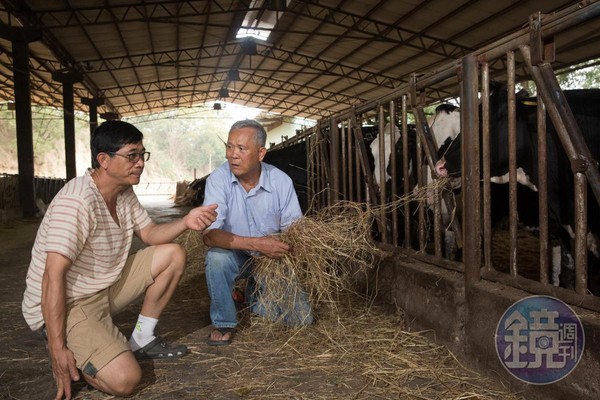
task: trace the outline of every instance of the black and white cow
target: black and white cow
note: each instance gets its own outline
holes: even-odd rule
[[[404,156],[402,148],[403,144],[402,137],[402,133],[399,127],[394,124],[394,135],[395,141],[394,145],[395,159],[396,161],[395,166],[396,186],[400,192],[403,188],[403,160]],[[416,127],[412,124],[408,124],[407,129],[408,154],[409,158],[408,171],[410,182],[409,186],[412,188],[416,183]],[[391,129],[391,123],[386,123],[384,130],[384,154],[383,154],[385,169],[385,179],[384,183],[389,186],[391,185],[392,173],[392,166],[390,161],[392,144]],[[373,170],[374,180],[378,188],[381,184],[380,157],[381,159],[378,135],[377,133],[369,145],[370,152],[373,159],[371,165]]]
[[[547,124],[548,206],[551,219],[555,220],[564,230],[561,235],[561,250],[553,249],[553,283],[571,287],[572,271],[574,267],[570,242],[573,238],[574,214],[574,179],[570,161],[563,149],[553,124],[548,119]],[[537,103],[535,98],[518,99],[516,110],[517,128],[517,162],[519,182],[527,185],[536,190],[538,170],[536,113],[531,104]],[[600,90],[594,89],[563,91],[594,160],[600,159]],[[508,173],[507,95],[505,90],[495,90],[490,98],[490,158],[491,176],[502,177]],[[598,237],[600,230],[600,208],[591,190],[588,190],[588,226],[589,232],[587,240],[591,258],[589,263],[590,275],[596,275],[600,256]],[[440,152],[443,158],[436,168],[437,172],[442,175],[459,176],[461,171],[460,134],[456,138],[446,141],[446,145],[441,147]],[[561,264],[563,268],[562,277],[558,276]],[[537,214],[537,210],[531,209],[530,214]],[[560,256],[561,260],[557,260],[555,256]]]

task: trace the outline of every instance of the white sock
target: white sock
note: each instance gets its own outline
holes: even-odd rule
[[[143,347],[155,339],[154,330],[159,320],[154,318],[144,316],[140,313],[139,316],[130,339],[129,342],[132,351],[135,351]]]

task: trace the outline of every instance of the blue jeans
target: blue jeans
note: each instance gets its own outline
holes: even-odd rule
[[[253,312],[274,321],[281,320],[284,324],[294,326],[309,325],[313,322],[312,311],[306,293],[302,291],[294,303],[294,310],[283,315],[280,307],[276,305],[264,305],[257,301],[254,279],[252,275],[252,257],[243,251],[231,250],[213,247],[208,250],[205,260],[207,285],[211,300],[210,311],[211,320],[214,327],[221,328],[232,328],[237,326],[237,310],[231,294],[237,279],[248,279],[249,284],[246,289],[246,298]]]

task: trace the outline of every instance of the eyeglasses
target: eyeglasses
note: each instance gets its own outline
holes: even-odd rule
[[[136,153],[132,153],[125,155],[120,154],[115,152],[109,152],[108,154],[112,156],[116,155],[122,157],[127,158],[130,163],[137,163],[141,158],[145,162],[147,162],[150,158],[151,153],[149,152]]]

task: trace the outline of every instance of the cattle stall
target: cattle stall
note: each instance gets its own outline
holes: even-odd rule
[[[460,277],[453,282],[466,304],[465,327],[456,327],[457,334],[447,339],[456,343],[460,334],[490,335],[473,321],[474,317],[488,318],[483,303],[494,309],[494,303],[507,304],[507,300],[482,300],[488,284],[517,298],[529,295],[553,296],[594,316],[588,329],[598,333],[600,305],[597,288],[590,288],[591,275],[600,274],[590,237],[597,236],[600,204],[600,176],[598,168],[600,134],[586,133],[600,130],[600,124],[581,128],[579,111],[571,109],[569,99],[575,95],[560,89],[553,66],[559,55],[583,39],[570,36],[569,27],[587,25],[591,34],[600,20],[600,3],[582,2],[554,15],[533,14],[522,29],[452,62],[427,72],[414,73],[409,82],[379,99],[356,105],[301,132],[292,141],[306,141],[308,193],[312,209],[318,209],[343,201],[365,202],[365,207],[380,207],[382,211],[374,222],[374,237],[385,248],[423,263],[438,277],[439,267]],[[449,144],[459,143],[462,155],[458,162],[459,178],[441,184],[437,167],[446,154],[439,151],[442,144],[432,124],[437,116],[432,108],[451,99],[460,106],[460,136],[449,138]],[[536,214],[538,222],[535,272],[526,274],[529,265],[519,264],[519,216]],[[505,266],[494,265],[494,234],[492,220],[496,205],[505,202],[507,211],[509,250]],[[506,156],[505,201],[491,198],[500,177],[494,176],[499,153]],[[572,257],[574,284],[570,286],[557,279],[555,254],[561,252],[560,265],[565,268],[565,258]],[[367,141],[363,134],[364,120],[377,119],[377,138]],[[535,173],[527,178],[536,203],[523,200],[522,170]],[[400,306],[415,307],[413,298],[402,302],[403,294],[391,295]],[[522,144],[527,137],[528,165],[523,169]],[[536,91],[535,97],[517,91],[518,84]],[[471,351],[490,351],[483,348],[471,338]],[[383,156],[372,161],[373,147],[380,155],[389,153],[389,163]],[[415,199],[410,195],[425,187],[432,189]],[[426,328],[444,328],[434,322],[417,325]],[[506,149],[495,148],[499,139],[505,140]],[[600,53],[591,48],[589,58],[600,58]],[[598,356],[596,352],[587,362],[596,366]],[[479,362],[487,368],[493,361]],[[523,106],[524,95],[531,108]],[[499,110],[503,120],[495,119]],[[428,313],[426,308],[413,308]],[[376,169],[380,180],[374,179]],[[400,267],[394,265],[396,276]]]

